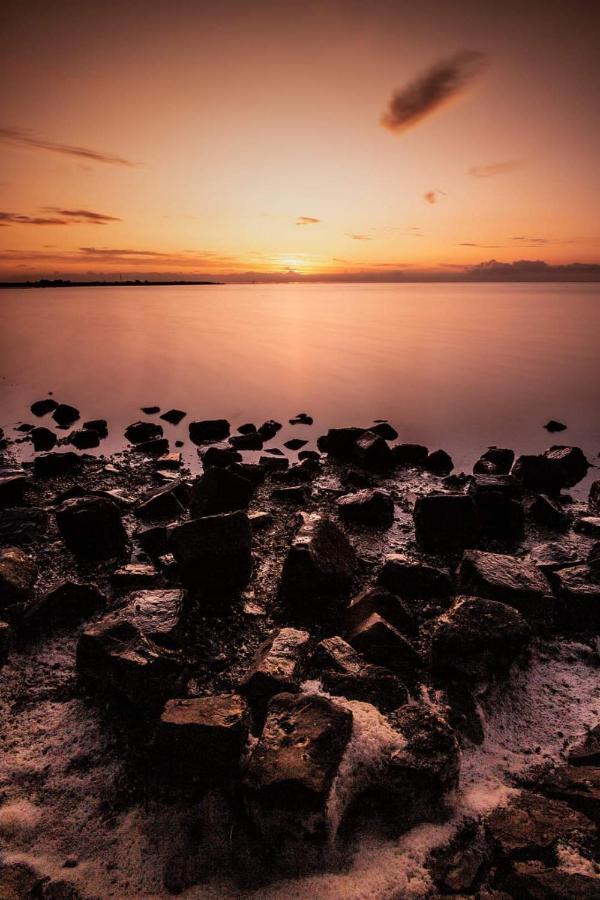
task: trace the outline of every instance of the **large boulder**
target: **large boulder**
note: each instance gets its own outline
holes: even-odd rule
[[[350,458],[353,454],[354,449],[357,439],[366,431],[362,428],[356,427],[344,427],[329,429],[327,435],[318,439],[318,448],[332,457],[345,458]]]
[[[453,579],[448,571],[416,560],[411,560],[403,554],[394,553],[386,557],[378,577],[378,584],[395,594],[408,599],[424,600],[449,597],[453,593],[454,587]]]
[[[531,638],[531,629],[518,611],[502,603],[475,597],[459,597],[450,610],[438,618],[431,633],[431,661],[434,668],[470,679],[483,680],[499,672],[505,672],[522,653]]]
[[[304,671],[310,636],[308,632],[292,628],[283,628],[261,645],[257,653],[253,665],[240,683],[240,690],[248,699],[258,721],[263,721],[268,703],[273,696],[280,693],[293,693],[298,691]]]
[[[354,442],[351,455],[353,460],[364,469],[374,472],[385,472],[390,470],[394,464],[394,460],[391,449],[385,440],[378,435],[370,431],[364,431]]]
[[[206,420],[189,422],[189,435],[192,442],[198,445],[206,442],[219,441],[227,438],[230,433],[230,427],[229,422],[223,419],[218,419],[214,420]]]
[[[195,517],[246,509],[251,501],[254,490],[252,482],[242,475],[227,468],[213,467],[205,470],[203,474],[195,480],[192,487],[191,506],[191,515]]]
[[[125,438],[134,445],[141,444],[151,441],[158,438],[162,438],[163,434],[163,429],[161,425],[157,423],[138,421],[128,426],[125,431]]]
[[[336,503],[337,510],[341,518],[346,521],[361,525],[389,527],[393,524],[394,516],[394,502],[389,492],[379,489],[365,489],[360,491],[342,496]]]
[[[167,699],[162,711],[151,753],[152,760],[163,789],[183,790],[187,793],[198,787],[202,789],[233,779],[239,773],[242,754],[249,734],[250,717],[245,701],[237,694],[228,693],[201,697]]]
[[[6,547],[0,550],[0,612],[9,616],[18,615],[23,609],[29,598],[34,585],[37,579],[38,569],[34,559],[18,547]]]
[[[413,513],[417,543],[426,551],[459,551],[476,545],[480,536],[480,525],[474,498],[464,494],[434,492],[417,498]]]
[[[421,665],[421,657],[411,642],[397,629],[384,619],[378,613],[374,613],[358,624],[348,635],[348,642],[370,663],[384,667],[397,673],[413,683]]]
[[[121,554],[127,545],[127,535],[123,526],[121,512],[117,504],[108,499],[94,496],[86,496],[64,501],[56,510],[56,521],[65,544],[75,555],[97,559],[109,558]]]
[[[464,554],[459,571],[459,586],[463,593],[498,601],[513,607],[521,612],[527,620],[547,620],[555,614],[555,606],[548,583],[537,567],[531,562],[508,555],[470,550]]]
[[[258,835],[272,872],[298,873],[321,867],[326,860],[331,829],[329,814],[329,804],[333,786],[351,735],[353,717],[349,710],[334,702],[314,694],[284,694],[278,695],[271,700],[262,735],[250,758],[244,780],[244,800],[251,823]]]
[[[200,517],[173,527],[170,536],[170,548],[180,566],[182,580],[187,586],[199,589],[209,594],[236,594],[247,585],[252,572],[251,529],[247,514],[241,511],[229,513]]]
[[[27,609],[26,617],[28,622],[37,628],[52,629],[58,627],[67,627],[94,616],[106,607],[107,599],[95,584],[74,582],[69,580],[61,583],[54,587],[38,598],[36,602]]]
[[[302,524],[293,541],[283,566],[280,590],[282,598],[300,614],[329,611],[341,608],[348,596],[356,563],[355,551],[345,536],[335,524],[328,519],[317,514],[302,515]]]

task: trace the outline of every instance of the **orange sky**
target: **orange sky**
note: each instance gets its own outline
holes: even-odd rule
[[[551,265],[599,262],[600,5],[586,0],[499,2],[376,2],[260,2],[65,0],[4,0],[0,27],[0,278],[181,275],[186,278],[214,275],[229,280],[280,276],[290,272],[304,276],[409,277],[432,271],[453,274],[484,261],[544,260]],[[395,90],[401,94],[394,115],[414,101],[416,108],[390,127],[390,101]]]

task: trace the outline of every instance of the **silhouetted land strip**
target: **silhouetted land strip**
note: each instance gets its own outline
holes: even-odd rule
[[[36,281],[16,282],[0,282],[0,288],[54,288],[77,287],[142,286],[207,285],[217,285],[222,282],[206,281],[186,281],[182,280],[164,281],[135,280],[101,281],[74,281],[58,279],[53,280],[41,279]]]

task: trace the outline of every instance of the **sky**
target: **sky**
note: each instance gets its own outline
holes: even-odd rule
[[[167,0],[4,0],[0,14],[0,279],[62,278],[216,278],[223,281],[341,279],[355,280],[600,277],[600,100],[600,4],[595,0],[497,2],[388,0],[276,0]]]

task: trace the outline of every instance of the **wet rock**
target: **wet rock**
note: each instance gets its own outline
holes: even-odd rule
[[[0,610],[3,614],[16,615],[21,612],[28,600],[37,578],[38,570],[35,560],[18,547],[6,547],[0,550]]]
[[[180,566],[183,584],[215,594],[234,594],[242,590],[250,579],[252,568],[251,541],[251,527],[245,512],[237,511],[217,515],[200,517],[173,527],[170,537],[170,548]]]
[[[555,420],[549,420],[544,426],[545,429],[550,432],[558,432],[566,430],[567,426],[562,423]]]
[[[169,441],[165,438],[154,438],[149,440],[140,442],[134,445],[131,449],[135,452],[152,456],[162,456],[169,452]]]
[[[186,412],[178,409],[170,409],[164,413],[160,417],[161,419],[173,425],[178,425],[183,419],[187,414]]]
[[[497,808],[487,819],[486,828],[499,853],[502,857],[514,860],[535,859],[550,861],[555,859],[556,848],[558,843],[577,845],[594,839],[595,828],[592,822],[582,814],[573,810],[565,804],[527,791],[522,791],[505,806]]]
[[[90,618],[105,609],[108,600],[95,584],[65,581],[50,590],[43,595],[27,610],[26,617],[27,623],[37,628],[51,629],[68,627]]]
[[[146,520],[160,520],[176,518],[184,514],[190,501],[190,490],[186,482],[176,482],[165,487],[154,493],[134,510],[136,517]]]
[[[68,442],[80,450],[98,447],[100,443],[100,437],[97,431],[82,429],[71,432]],[[42,448],[46,450],[50,448]]]
[[[318,673],[324,688],[328,693],[350,699],[373,704],[383,712],[387,712],[397,708],[408,701],[408,691],[398,676],[385,668],[367,663],[348,643],[338,636],[334,636],[321,641],[315,649],[311,662],[312,669]]]
[[[268,420],[261,425],[257,430],[264,442],[272,439],[282,427],[282,424],[274,420]]]
[[[575,530],[583,534],[596,538],[600,537],[600,516],[588,516],[579,518],[574,525]]]
[[[150,406],[142,407],[141,410],[144,414],[148,415],[152,415],[156,414],[160,412],[160,408],[161,407],[153,405],[155,406]]]
[[[270,638],[259,648],[252,666],[240,684],[240,690],[248,699],[258,723],[262,722],[270,699],[278,693],[296,693],[300,688],[300,683],[303,676],[310,639],[308,632],[292,628],[283,628]]]
[[[480,458],[475,464],[473,468],[473,473],[501,475],[509,473],[513,464],[515,455],[513,449],[505,448],[490,447]]]
[[[11,629],[7,622],[0,620],[0,667],[6,662],[10,648],[12,636]]]
[[[587,875],[582,872],[572,871],[547,865],[542,860],[513,861],[503,885],[510,892],[509,897],[514,897],[520,900],[585,900],[600,900],[600,888],[596,875]]]
[[[156,584],[159,574],[153,565],[145,563],[130,563],[114,571],[111,575],[111,582],[118,590],[132,590],[152,586]]]
[[[431,663],[437,669],[448,671],[470,679],[484,680],[498,673],[507,671],[515,660],[522,654],[531,637],[531,629],[518,611],[503,603],[474,597],[459,597],[450,610],[439,617],[433,628],[431,636]]]
[[[207,442],[224,440],[230,435],[230,426],[229,421],[222,419],[189,422],[189,435],[192,442],[198,445]]]
[[[256,426],[252,423],[246,423],[239,426],[237,430],[240,434],[245,435],[257,432]]]
[[[355,462],[363,468],[369,471],[376,472],[385,472],[393,468],[394,460],[390,447],[382,437],[370,431],[364,431],[355,441],[352,450],[352,457]]]
[[[387,441],[394,440],[398,437],[398,433],[388,422],[382,421],[370,426],[368,430],[381,437]]]
[[[306,445],[309,441],[296,438],[285,441],[283,446],[290,450],[295,451],[300,449]]]
[[[568,752],[568,759],[571,766],[581,766],[586,767],[591,766],[600,767],[600,723],[590,729],[582,739],[571,747]]]
[[[272,475],[272,480],[281,483],[292,485],[299,485],[306,484],[313,480],[316,474],[320,471],[320,467],[318,463],[310,459],[294,465],[287,469],[273,472]]]
[[[428,448],[422,445],[406,443],[391,447],[395,465],[399,467],[406,467],[413,466],[418,467],[425,466],[429,453]]]
[[[454,592],[454,581],[448,571],[409,558],[402,554],[391,554],[385,558],[382,568],[378,576],[378,584],[395,594],[408,599],[423,600],[448,597]]]
[[[565,765],[557,768],[545,774],[535,781],[534,788],[537,792],[551,798],[565,803],[570,807],[586,816],[593,822],[600,822],[600,768],[593,765]]]
[[[543,527],[553,530],[565,530],[569,524],[569,517],[556,500],[543,494],[538,494],[528,499],[525,504],[526,515],[528,519]]]
[[[343,496],[336,503],[337,511],[343,520],[363,525],[389,527],[394,521],[394,503],[391,495],[386,491],[378,489],[365,489],[361,491]]]
[[[57,444],[57,438],[56,434],[46,427],[39,426],[33,428],[30,433],[30,437],[36,452],[50,450]]]
[[[519,482],[523,485],[524,489],[537,493],[557,495],[563,486],[564,480],[562,471],[553,461],[542,455],[521,455],[516,461],[512,469],[512,473]]]
[[[103,419],[92,419],[94,420],[89,420],[83,423],[83,428],[89,430],[97,432],[100,438],[105,438],[108,434],[108,427],[107,420]]]
[[[58,405],[57,401],[51,398],[46,398],[35,402],[31,405],[30,410],[36,417],[41,417],[56,409]]]
[[[200,453],[204,471],[211,467],[228,467],[237,462],[241,462],[242,458],[241,454],[236,449],[226,446],[212,446]]]
[[[244,781],[245,804],[251,821],[268,856],[271,871],[297,873],[321,866],[325,862],[329,833],[328,804],[330,793],[352,731],[352,713],[340,705],[320,696],[309,694],[278,694],[270,703],[262,735],[250,758]]]
[[[588,500],[590,511],[596,513],[600,513],[600,480],[594,481],[590,487],[589,493]]]
[[[36,457],[34,461],[34,475],[42,477],[52,477],[66,475],[79,470],[82,467],[83,461],[81,456],[71,451],[65,452],[56,452],[46,453]]]
[[[470,550],[465,553],[459,569],[459,586],[463,593],[498,601],[519,610],[527,620],[548,620],[555,613],[555,603],[552,597],[548,583],[537,567],[530,561],[515,558],[509,555]]]
[[[421,666],[421,659],[418,652],[410,641],[394,627],[377,613],[374,613],[358,624],[348,635],[348,642],[370,663],[384,667],[412,681]]]
[[[460,550],[477,545],[480,534],[480,527],[475,502],[472,496],[461,494],[434,493],[417,497],[413,513],[417,543],[425,550]]]
[[[122,553],[127,544],[127,535],[123,526],[120,509],[115,502],[104,498],[91,496],[67,500],[56,509],[56,521],[65,545],[76,555],[97,559],[113,557]]]
[[[228,440],[231,446],[238,450],[261,450],[263,447],[263,441],[260,435],[256,432],[249,432],[245,434],[232,435]]]
[[[0,470],[0,507],[4,507],[22,502],[23,494],[25,488],[28,484],[28,480],[25,471],[19,468],[3,467]]]
[[[191,508],[191,514],[193,518],[201,516],[246,509],[251,501],[254,491],[254,487],[250,480],[244,476],[227,468],[209,467],[200,477],[196,478],[192,485]]]
[[[573,548],[558,542],[550,542],[545,544],[538,544],[533,546],[530,553],[532,559],[537,567],[546,574],[550,573],[562,568],[582,562],[577,553]]]
[[[580,448],[561,445],[555,445],[544,452],[544,457],[552,463],[562,475],[562,487],[572,487],[585,477],[589,467],[589,463]]]
[[[249,714],[245,701],[237,694],[228,693],[202,697],[168,699],[160,717],[151,755],[164,789],[183,785],[188,792],[194,786],[204,788],[234,778],[239,771],[242,752],[247,741],[249,730]]]
[[[310,489],[301,485],[290,486],[274,489],[271,494],[271,498],[278,501],[304,506],[308,501],[310,497]]]
[[[594,579],[592,570],[586,565],[578,565],[556,570],[552,575],[552,581],[556,583],[559,596],[565,601],[565,624],[577,627],[597,627],[600,623],[600,583]]]
[[[0,510],[0,545],[12,545],[21,546],[39,539],[45,533],[47,526],[47,515],[43,509],[36,507],[11,507]]]
[[[282,598],[300,614],[327,613],[342,606],[348,595],[356,562],[356,554],[346,537],[335,524],[328,519],[317,514],[303,515],[301,526],[294,538],[283,567],[280,591]]]
[[[381,587],[372,587],[362,591],[351,599],[344,612],[344,620],[346,627],[352,631],[374,613],[378,614],[403,634],[411,636],[416,635],[418,628],[414,617],[405,600],[393,593]]]
[[[142,529],[135,534],[135,538],[145,552],[152,557],[157,557],[162,555],[168,551],[168,531],[166,526],[162,525],[158,525]]]
[[[425,462],[425,468],[434,474],[441,475],[446,475],[450,473],[454,467],[452,459],[444,450],[440,449],[429,453]]]
[[[364,429],[356,427],[345,427],[343,428],[334,428],[329,430],[326,436],[322,436],[318,439],[317,444],[318,448],[323,452],[327,452],[331,457],[348,458],[352,456],[357,439],[364,433]]]
[[[55,407],[52,413],[52,417],[59,426],[64,427],[69,427],[80,418],[80,412],[75,407],[61,403]]]

